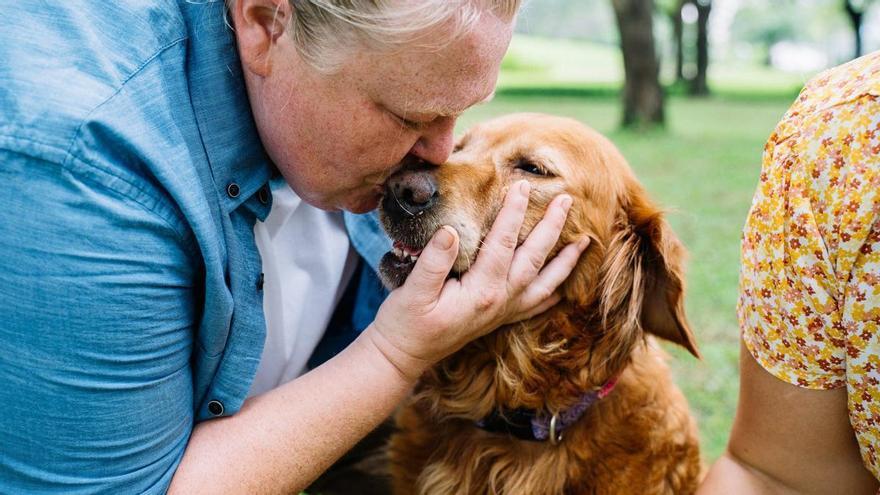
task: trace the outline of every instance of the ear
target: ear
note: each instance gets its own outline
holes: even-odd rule
[[[641,306],[639,310],[639,319],[643,330],[682,346],[696,357],[700,357],[693,334],[686,319],[684,308],[684,262],[686,254],[685,249],[659,211],[647,201],[641,188],[634,187],[629,195],[629,203],[625,208],[634,242],[638,247],[633,269],[640,272],[641,283],[632,289],[641,291]]]
[[[291,21],[293,12],[290,2],[286,0],[237,0],[233,3],[232,14],[239,54],[243,67],[256,75],[264,77],[270,74],[272,69],[272,53],[278,39],[284,33]]]

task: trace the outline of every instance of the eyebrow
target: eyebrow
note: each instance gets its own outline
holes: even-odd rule
[[[449,107],[441,105],[435,106],[430,106],[417,110],[409,109],[406,114],[415,115],[427,115],[441,117],[457,117],[473,106],[491,101],[496,95],[494,88],[490,94],[480,100],[473,103],[462,109],[453,109]]]

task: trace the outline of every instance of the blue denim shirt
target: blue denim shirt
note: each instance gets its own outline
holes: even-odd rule
[[[239,411],[260,358],[265,332],[260,279],[261,264],[253,237],[253,224],[266,217],[272,202],[266,185],[273,173],[254,126],[231,33],[224,22],[223,1],[190,3],[175,0],[94,2],[73,0],[65,2],[6,2],[0,40],[0,183],[7,195],[0,213],[0,493],[164,493],[182,455],[195,422]],[[353,307],[336,321],[348,339],[371,320],[380,297],[367,269],[354,290]],[[346,219],[357,245],[373,266],[387,245],[369,215]],[[360,293],[373,294],[368,309],[354,307]],[[325,346],[323,359],[335,352]]]

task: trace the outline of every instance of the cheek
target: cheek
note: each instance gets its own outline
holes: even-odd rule
[[[540,189],[533,184],[529,198],[529,204],[520,233],[519,243],[524,241],[525,239],[543,218],[549,205],[556,195],[554,192]]]
[[[558,195],[566,192],[565,187],[559,184],[537,182],[533,181],[529,198],[529,205],[520,235],[520,243],[524,240],[534,228],[543,219],[548,207]],[[566,227],[570,223],[567,218]],[[572,195],[574,201],[578,200]]]
[[[414,145],[418,137],[414,132],[403,128],[388,115],[385,110],[369,102],[361,102],[357,109],[343,125],[346,129],[341,139],[349,139],[354,145],[354,154],[362,160],[372,163],[379,163],[386,168],[399,163]]]
[[[447,224],[455,228],[460,237],[459,254],[453,269],[460,272],[466,270],[474,260],[480,248],[484,237],[491,227],[503,201],[504,193],[494,175],[484,177],[477,168],[454,165],[447,165],[447,169],[438,175],[438,182],[442,199],[442,212],[437,219],[443,224]]]

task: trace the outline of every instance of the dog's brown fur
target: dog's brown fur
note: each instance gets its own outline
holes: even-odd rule
[[[461,251],[456,271],[465,271],[494,219],[509,184],[523,177],[532,183],[530,206],[520,240],[524,240],[556,193],[566,192],[575,199],[557,249],[586,235],[592,241],[562,289],[563,301],[546,313],[525,322],[505,326],[465,347],[429,371],[397,417],[399,432],[392,437],[390,452],[396,495],[512,494],[687,494],[695,491],[701,472],[697,432],[685,399],[671,380],[664,356],[647,332],[679,344],[698,355],[683,309],[683,264],[684,250],[617,150],[604,137],[572,120],[522,113],[477,126],[460,141],[449,162],[435,171],[442,206],[432,222],[451,224],[462,232]],[[473,423],[497,408],[526,408],[555,412],[571,407],[584,392],[601,386],[616,375],[620,380],[611,394],[591,407],[556,446],[548,442],[531,442],[479,429]],[[533,175],[523,170],[523,163],[549,169],[555,177]]]

